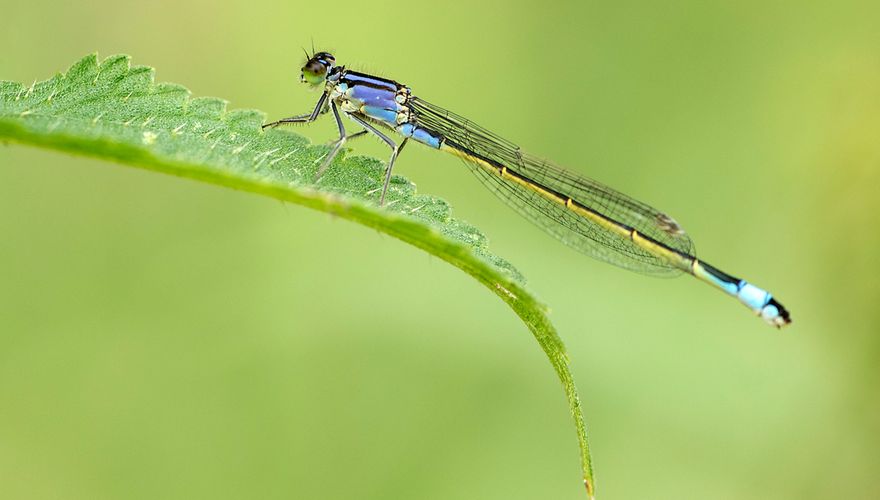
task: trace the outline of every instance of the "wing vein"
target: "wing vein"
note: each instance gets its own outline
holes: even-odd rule
[[[632,229],[682,254],[694,256],[694,246],[689,237],[670,216],[598,182],[572,173],[535,156],[525,153],[515,144],[465,118],[413,96],[408,103],[418,124],[442,136],[450,147],[459,149],[459,155],[486,187],[527,219],[564,243],[592,257],[630,270],[657,276],[672,276],[682,272],[666,259],[636,244],[627,235],[612,230],[569,209],[563,201],[568,198],[620,226]],[[500,175],[500,168],[494,165],[502,166],[531,185],[525,185]],[[550,194],[539,192],[539,188],[562,195],[562,202],[555,201]]]

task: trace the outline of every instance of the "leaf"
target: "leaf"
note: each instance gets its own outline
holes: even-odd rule
[[[486,237],[474,227],[452,217],[449,205],[441,199],[416,193],[414,184],[399,176],[393,177],[385,208],[376,206],[385,168],[380,160],[364,157],[338,158],[317,184],[312,182],[318,165],[328,152],[328,147],[311,145],[307,139],[285,130],[261,131],[264,114],[254,110],[226,110],[227,101],[215,98],[191,98],[188,90],[180,85],[154,82],[154,69],[142,66],[131,67],[128,55],[112,56],[99,63],[96,55],[90,55],[73,65],[67,72],[28,86],[13,82],[0,81],[0,139],[90,156],[260,194],[324,211],[392,235],[461,268],[502,299],[525,323],[549,359],[564,386],[579,440],[584,481],[591,496],[593,481],[584,420],[563,344],[547,315],[545,308],[525,287],[523,278],[514,267],[488,250]]]

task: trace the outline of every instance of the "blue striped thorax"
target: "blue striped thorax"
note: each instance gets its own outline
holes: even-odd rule
[[[405,103],[409,92],[406,87],[393,81],[349,71],[343,70],[331,89],[330,98],[334,100],[343,112],[358,113],[387,125],[394,127],[409,120],[409,110]]]
[[[440,148],[441,136],[418,125],[407,103],[411,94],[409,87],[391,80],[342,69],[336,78],[328,78],[329,96],[339,107],[342,112],[355,113],[393,129],[402,135],[413,139],[434,148]]]

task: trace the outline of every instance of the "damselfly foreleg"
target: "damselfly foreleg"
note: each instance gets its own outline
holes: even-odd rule
[[[304,114],[286,118],[262,125],[262,129],[273,128],[279,125],[293,123],[309,123],[316,120],[319,114],[321,114],[326,102],[327,94],[323,93],[313,111],[309,114]]]

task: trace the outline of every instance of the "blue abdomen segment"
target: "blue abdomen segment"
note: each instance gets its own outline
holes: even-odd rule
[[[694,276],[715,286],[729,294],[738,298],[741,302],[771,325],[779,327],[789,323],[790,319],[788,311],[774,299],[770,293],[746,281],[727,274],[707,264],[694,259],[691,269]]]
[[[441,136],[425,128],[413,123],[405,123],[396,127],[396,129],[402,136],[411,137],[415,140],[436,149],[440,149]]]

